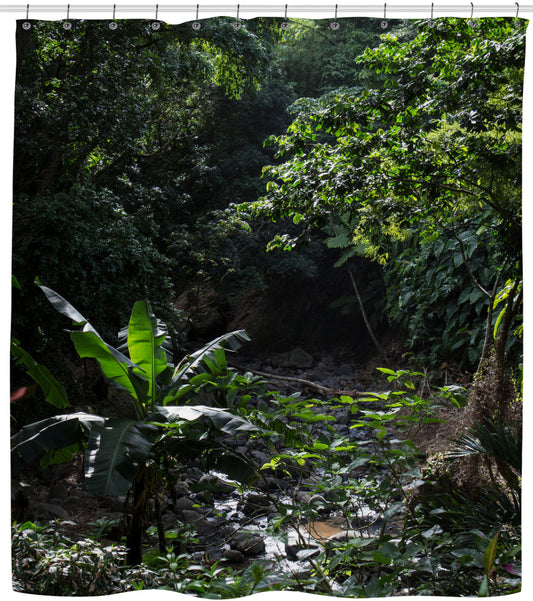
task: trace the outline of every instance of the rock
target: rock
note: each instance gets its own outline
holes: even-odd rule
[[[69,496],[69,488],[67,484],[63,482],[60,482],[55,484],[50,487],[49,496],[50,500],[54,499],[58,501],[61,501],[65,499]]]
[[[223,494],[231,492],[234,490],[234,487],[224,482],[219,478],[212,474],[205,474],[198,480],[198,486],[205,490],[213,493],[214,494]]]
[[[246,499],[244,503],[243,510],[244,513],[253,517],[256,517],[262,515],[267,515],[272,505],[270,499],[267,495],[254,494],[250,494]]]
[[[311,495],[308,493],[304,491],[297,491],[295,496],[295,500],[299,503],[306,504],[310,504]]]
[[[265,552],[265,544],[264,540],[261,536],[242,533],[231,544],[232,549],[238,550],[246,556],[254,556]]]
[[[190,491],[190,489],[187,483],[183,481],[179,481],[174,484],[174,491],[176,495],[176,497],[185,497],[189,495]]]
[[[309,498],[309,504],[327,504],[327,503],[326,499],[321,495],[319,494],[315,494]]]
[[[319,547],[315,545],[287,544],[285,546],[285,550],[287,557],[293,561],[296,561],[310,557],[314,557],[319,555],[320,551]]]
[[[193,500],[185,496],[177,499],[175,503],[174,503],[172,507],[174,511],[191,510],[194,508],[194,504],[195,504]]]
[[[343,530],[328,537],[328,541],[341,542],[347,542],[352,539],[360,537],[360,530]]]
[[[225,562],[239,564],[237,563],[242,563],[245,561],[245,557],[243,553],[236,549],[229,549],[224,552],[222,560],[223,559]]]
[[[194,510],[183,510],[180,512],[182,518],[184,522],[189,523],[195,526],[198,530],[203,529],[210,529],[210,524],[208,520],[204,516],[201,512]]]
[[[288,359],[287,366],[299,369],[306,369],[312,367],[314,361],[312,356],[303,349],[301,347],[297,347],[290,352]]]
[[[59,505],[52,503],[39,502],[33,508],[36,521],[43,520],[52,520],[58,518],[66,520],[70,520],[70,515],[64,508]]]

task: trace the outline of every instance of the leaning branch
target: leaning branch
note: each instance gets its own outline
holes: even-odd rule
[[[277,375],[272,373],[255,370],[235,365],[236,368],[243,371],[252,373],[259,376],[269,379],[273,379],[302,385],[308,388],[314,389],[328,396],[338,396],[342,395],[354,397],[354,396],[365,397],[370,393],[353,390],[340,390],[324,386],[305,379],[293,377]]]

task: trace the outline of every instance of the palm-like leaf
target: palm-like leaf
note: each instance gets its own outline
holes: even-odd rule
[[[485,455],[500,461],[503,461],[520,474],[522,466],[522,434],[519,428],[513,428],[508,425],[488,421],[470,428],[467,433],[461,435],[454,440],[457,446],[446,454],[450,458],[456,458],[471,455]]]

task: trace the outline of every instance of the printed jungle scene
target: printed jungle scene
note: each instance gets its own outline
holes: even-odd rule
[[[511,18],[394,20],[359,18],[321,20],[221,17],[173,25],[145,20],[18,21],[13,208],[10,422],[11,426],[12,579],[14,591],[80,597],[158,588],[208,598],[234,598],[267,591],[292,591],[343,597],[426,595],[489,596],[517,593],[521,587],[522,303],[521,132],[526,21]]]

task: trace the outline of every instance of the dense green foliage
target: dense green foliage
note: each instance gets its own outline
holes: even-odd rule
[[[76,21],[68,31],[50,21],[18,29],[13,227],[12,400],[12,471],[24,499],[25,481],[73,458],[83,462],[81,479],[89,494],[120,499],[123,517],[97,520],[90,531],[76,532],[68,522],[40,523],[14,504],[13,575],[16,591],[57,595],[96,595],[154,587],[214,598],[232,598],[267,590],[291,590],[346,597],[405,595],[486,596],[520,591],[522,272],[521,235],[521,127],[525,24],[513,19],[410,21],[390,21],[385,33],[376,19],[343,19],[337,31],[325,21],[254,19],[234,28],[234,18],[203,20],[200,28],[142,21]],[[258,373],[233,367],[228,354],[251,340],[258,357],[308,344],[318,370],[338,368],[320,361],[324,347],[383,362],[384,386],[370,378],[372,392],[334,390],[298,377],[272,374],[274,382],[290,382],[303,390],[290,395]],[[271,509],[266,513],[246,514],[246,523],[286,550],[236,568],[203,547],[196,561],[200,527],[176,508],[176,489],[194,482],[184,506],[213,513],[224,546],[235,540],[209,479],[191,477],[192,472],[226,474],[223,484],[241,508],[259,494]],[[342,536],[314,537],[313,528],[332,518],[342,521]],[[112,547],[106,545],[114,520],[121,523]],[[441,426],[445,434],[436,447],[426,442]],[[285,569],[287,557],[306,570]],[[161,516],[172,505],[172,528]],[[310,383],[323,397],[305,396]]]
[[[413,24],[385,37],[378,49],[367,50],[357,62],[383,76],[383,85],[334,91],[318,99],[301,99],[295,104],[296,117],[285,135],[273,139],[284,162],[264,169],[270,177],[267,195],[254,207],[275,220],[289,218],[306,228],[325,227],[336,237],[332,245],[344,249],[344,260],[358,253],[382,263],[387,293],[385,308],[392,322],[404,326],[415,349],[430,348],[444,358],[461,355],[472,364],[482,355],[485,327],[478,302],[483,297],[484,315],[507,279],[521,279],[521,151],[521,105],[525,31],[508,20],[481,20],[475,28],[462,19],[446,19],[431,27],[423,23],[415,30]],[[301,238],[279,233],[272,246],[294,247]],[[426,318],[421,329],[420,314]]]

